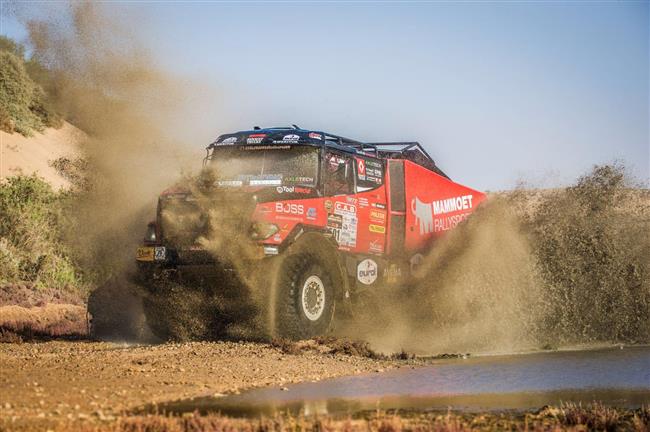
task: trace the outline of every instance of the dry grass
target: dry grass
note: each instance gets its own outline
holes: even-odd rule
[[[76,339],[85,338],[87,334],[86,311],[84,306],[57,304],[48,304],[40,307],[26,308],[19,306],[0,306],[0,342],[11,343],[18,343],[31,340],[67,339]]]
[[[253,419],[231,418],[214,414],[203,416],[196,413],[179,417],[156,415],[108,418],[99,413],[88,419],[47,425],[50,430],[58,431],[69,430],[104,432],[153,432],[266,431],[312,431],[381,432],[424,431],[449,432],[476,430],[483,431],[507,430],[512,431],[624,431],[647,432],[650,428],[650,409],[646,407],[635,410],[614,408],[595,403],[583,406],[569,404],[558,407],[546,407],[539,411],[522,413],[508,412],[474,413],[435,412],[425,413],[397,413],[373,412],[351,417],[319,416],[311,417],[282,415]],[[43,424],[33,428],[26,424],[16,424],[20,430],[35,430],[41,428]]]

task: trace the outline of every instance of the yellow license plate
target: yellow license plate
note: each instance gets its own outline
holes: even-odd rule
[[[155,253],[155,248],[153,247],[139,247],[136,252],[136,260],[141,261],[154,261]]]

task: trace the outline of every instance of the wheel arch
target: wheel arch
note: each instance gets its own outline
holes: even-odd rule
[[[326,262],[330,268],[335,268],[336,272],[332,276],[336,298],[340,299],[344,297],[345,293],[349,291],[349,279],[347,273],[345,262],[345,257],[339,252],[338,247],[333,238],[326,236],[320,231],[304,231],[298,234],[285,252],[287,255],[301,253],[302,251],[315,252],[319,254]]]

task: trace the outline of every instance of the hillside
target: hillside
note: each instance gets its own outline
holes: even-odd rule
[[[10,134],[0,130],[0,179],[4,180],[9,177],[22,174],[27,175],[35,174],[47,181],[55,190],[71,187],[69,180],[65,178],[52,166],[52,162],[60,158],[74,159],[81,154],[80,143],[85,136],[83,132],[66,121],[60,129],[48,128],[42,133],[37,133],[31,137],[26,137],[17,133]]]

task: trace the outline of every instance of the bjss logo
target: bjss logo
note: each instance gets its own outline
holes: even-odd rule
[[[277,202],[275,205],[275,209],[276,213],[295,214],[301,215],[304,214],[304,206],[301,204],[289,203]]]

